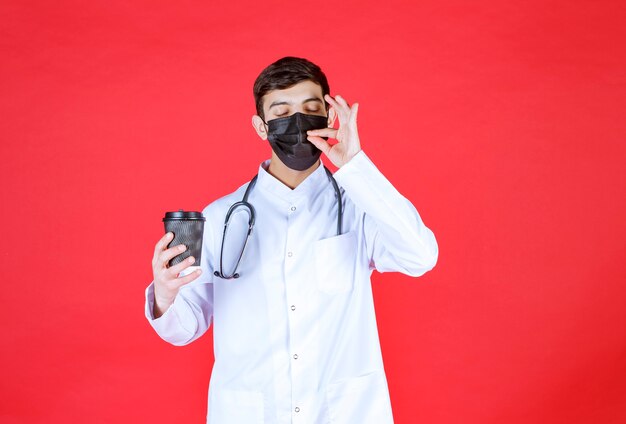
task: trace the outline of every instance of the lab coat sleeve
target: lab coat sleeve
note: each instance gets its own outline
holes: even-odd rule
[[[195,280],[181,287],[172,305],[158,318],[154,318],[153,312],[154,300],[154,281],[149,284],[145,291],[145,316],[152,327],[162,339],[176,346],[186,345],[197,339],[205,333],[211,325],[213,312],[213,288],[212,279],[213,271],[211,264],[213,238],[209,217],[205,223],[201,262],[202,275]]]
[[[354,157],[334,173],[335,178],[358,209],[364,212],[363,220],[366,248],[370,263],[370,268],[382,272],[396,271],[414,277],[420,276],[434,267],[438,258],[438,244],[432,231],[425,226],[418,212],[411,202],[399,193],[395,188],[377,168],[362,149]]]

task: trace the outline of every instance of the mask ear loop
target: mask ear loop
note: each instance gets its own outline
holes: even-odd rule
[[[268,122],[265,121],[265,119],[259,116],[264,124],[265,124],[265,132],[267,140],[268,142],[269,140],[269,127]]]

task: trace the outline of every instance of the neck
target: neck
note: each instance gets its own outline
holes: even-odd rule
[[[302,171],[294,170],[284,165],[272,150],[272,156],[267,172],[273,176],[290,188],[294,189],[312,173],[318,166],[322,166],[319,160],[309,168]]]

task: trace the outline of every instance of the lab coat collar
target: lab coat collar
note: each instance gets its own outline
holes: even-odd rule
[[[271,160],[269,159],[261,163],[259,167],[256,185],[263,190],[270,192],[288,202],[300,197],[314,198],[319,191],[323,190],[330,181],[325,171],[323,162],[321,158],[318,167],[310,174],[294,189],[292,189],[283,183],[267,171]]]

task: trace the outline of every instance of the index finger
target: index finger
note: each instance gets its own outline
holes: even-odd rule
[[[350,110],[349,106],[346,106],[337,100],[341,97],[336,95],[334,99],[333,97],[326,93],[325,98],[332,107],[337,111],[340,123],[346,122],[349,116]]]
[[[345,112],[350,109],[350,107],[345,100],[340,95],[336,95],[334,98],[328,94],[325,94],[325,99],[334,107],[339,111],[341,111]]]
[[[157,261],[156,260],[160,252],[166,249],[166,248],[169,243],[173,238],[173,233],[171,232],[167,232],[157,243],[155,246],[154,257],[153,255],[153,260]]]

